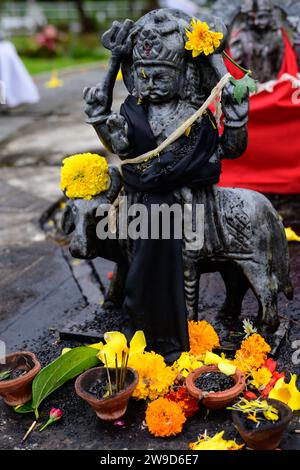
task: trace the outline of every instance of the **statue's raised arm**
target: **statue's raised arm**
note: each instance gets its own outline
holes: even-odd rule
[[[125,155],[129,148],[129,144],[127,136],[127,127],[125,119],[120,114],[113,112],[111,108],[113,100],[113,91],[117,75],[119,71],[123,59],[132,53],[132,37],[131,35],[134,24],[131,20],[127,19],[124,23],[119,23],[118,21],[114,21],[111,28],[103,35],[102,40],[103,45],[112,52],[111,58],[107,72],[103,82],[91,88],[85,88],[84,93],[84,98],[87,105],[85,110],[88,117],[87,122],[93,125],[100,139],[108,149],[119,155]]]

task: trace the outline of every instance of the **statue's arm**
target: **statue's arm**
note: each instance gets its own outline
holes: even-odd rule
[[[219,149],[221,158],[234,159],[240,157],[246,150],[248,143],[248,127],[247,129],[249,106],[249,96],[245,97],[241,104],[238,104],[233,97],[233,85],[228,84],[223,92],[222,103],[222,109],[224,116],[224,130],[222,135],[220,138],[220,144]]]
[[[112,54],[107,73],[103,82],[94,87],[84,89],[84,98],[87,105],[85,111],[87,115],[87,122],[93,126],[102,143],[111,151],[121,156],[126,154],[129,150],[128,131],[128,127],[124,117],[117,113],[112,111],[113,91],[117,75],[123,58],[131,52],[132,43],[130,34],[133,24],[132,20],[127,20],[122,24],[114,22],[112,28],[103,35],[102,42],[107,49],[111,50]]]
[[[221,104],[224,117],[224,130],[219,142],[219,154],[221,159],[225,158],[232,159],[240,157],[246,150],[248,142],[248,132],[247,128],[249,108],[249,96],[247,95],[240,105],[234,98],[234,86],[230,83],[228,83],[223,90]],[[216,78],[219,80],[228,72],[221,54],[212,54],[209,58],[212,67],[216,75]]]

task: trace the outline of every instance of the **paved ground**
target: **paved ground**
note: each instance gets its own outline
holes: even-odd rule
[[[60,89],[48,90],[44,88],[45,77],[38,79],[42,100],[40,104],[10,116],[0,116],[0,270],[0,339],[6,342],[8,352],[23,348],[34,350],[44,365],[58,356],[67,342],[58,342],[58,330],[73,321],[98,330],[111,329],[114,321],[118,319],[119,311],[108,315],[102,311],[100,305],[103,299],[103,293],[108,284],[107,275],[113,264],[99,260],[93,263],[71,261],[64,244],[56,242],[40,228],[40,218],[61,196],[59,188],[59,166],[63,157],[72,153],[84,151],[103,151],[93,130],[85,124],[81,98],[83,87],[97,82],[103,74],[104,66],[78,68],[76,73],[66,72],[61,75],[66,85]],[[13,448],[120,449],[128,448],[132,449],[186,449],[189,442],[206,429],[211,430],[226,429],[227,436],[237,437],[227,413],[213,413],[205,420],[202,413],[188,422],[181,437],[170,439],[152,439],[143,424],[144,412],[144,403],[131,403],[124,428],[119,429],[99,422],[85,403],[74,395],[72,382],[51,396],[41,407],[41,414],[43,419],[52,405],[61,406],[65,414],[61,423],[42,434],[34,433],[24,446],[20,440],[32,420],[32,416],[19,416],[1,402],[0,407],[0,448],[7,449]],[[296,292],[295,301],[290,305],[282,298],[280,304],[280,314],[291,319],[291,328],[288,337],[279,350],[280,365],[284,370],[296,372],[300,368],[291,362],[293,341],[300,339],[299,309],[300,301],[300,246],[291,246],[292,271]],[[224,298],[224,290],[219,275],[204,277],[202,285],[201,313],[207,318],[220,307]],[[300,448],[299,436],[292,432],[300,427],[297,414],[289,432],[283,440],[282,449]],[[296,223],[299,218],[298,204],[295,209],[293,200],[287,200],[283,209],[289,220]],[[256,303],[249,294],[244,305],[244,316],[255,315]],[[118,82],[115,96],[117,104],[124,95],[122,85]]]

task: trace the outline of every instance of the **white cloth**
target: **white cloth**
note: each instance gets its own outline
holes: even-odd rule
[[[32,79],[18,55],[14,45],[8,41],[0,41],[0,78],[2,89],[4,84],[6,104],[8,107],[12,108],[22,104],[31,104],[39,102],[39,96],[37,88]]]

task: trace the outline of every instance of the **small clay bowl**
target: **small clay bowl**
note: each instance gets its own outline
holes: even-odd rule
[[[195,382],[199,377],[201,375],[208,372],[220,372],[216,364],[210,366],[204,366],[195,370],[189,374],[186,380],[186,386],[188,391],[190,395],[199,400],[201,400],[201,402],[206,408],[211,409],[224,409],[228,406],[232,404],[239,395],[245,388],[245,380],[244,376],[241,371],[237,370],[233,376],[232,376],[236,384],[231,388],[220,392],[204,392],[200,389],[196,387]]]
[[[23,405],[32,399],[32,381],[41,369],[41,365],[33,353],[25,351],[8,354],[5,358],[5,364],[0,364],[0,372],[9,369],[15,370],[16,369],[27,371],[27,373],[15,379],[0,381],[0,394],[3,398],[5,403],[10,406]]]
[[[233,422],[242,438],[250,449],[257,450],[273,450],[279,447],[280,442],[282,438],[283,433],[287,427],[293,416],[293,413],[289,406],[275,399],[267,399],[268,403],[278,409],[279,413],[279,420],[273,423],[272,422],[262,428],[246,429],[242,413],[235,410],[232,413]]]
[[[99,399],[94,396],[89,390],[94,383],[98,380],[105,382],[108,374],[105,367],[98,367],[89,370],[79,376],[75,383],[75,390],[78,396],[85,400],[94,410],[97,416],[104,421],[113,421],[122,417],[126,412],[129,400],[138,383],[139,378],[137,372],[133,369],[127,367],[127,372],[126,381],[128,385],[121,391],[110,397]],[[115,376],[115,369],[109,369],[112,381],[114,384]]]

